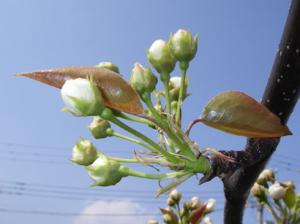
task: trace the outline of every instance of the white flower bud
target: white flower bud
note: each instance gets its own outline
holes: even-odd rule
[[[286,190],[279,182],[275,182],[274,184],[270,186],[268,190],[271,197],[275,200],[279,200],[283,198],[285,196]]]
[[[128,175],[129,174],[124,174],[121,170],[122,165],[110,159],[104,155],[100,155],[91,165],[87,167],[88,172],[89,176],[96,182],[92,185],[95,186],[109,186],[117,184],[124,177]]]
[[[180,200],[182,195],[181,194],[177,189],[174,189],[170,192],[169,197],[173,200],[174,200],[175,203],[178,203]]]
[[[71,79],[66,81],[63,86],[61,90],[61,95],[64,102],[65,106],[64,110],[70,112],[76,116],[97,116],[104,107],[102,100],[101,94],[97,86],[90,80],[85,79],[81,78]]]
[[[208,199],[208,200],[206,204],[205,211],[205,213],[209,213],[213,211],[216,203],[216,200],[212,198]]]
[[[203,220],[204,224],[213,224],[212,219],[211,221],[210,217],[206,216]]]
[[[274,174],[272,170],[270,169],[264,169],[259,175],[256,181],[257,183],[262,185],[266,184],[267,181],[272,181],[274,178]]]
[[[149,61],[152,65],[160,74],[164,73],[168,74],[172,72],[174,68],[176,63],[176,59],[174,57],[171,53],[168,44],[163,40],[158,40],[154,41],[150,48],[149,48],[147,56]]]
[[[81,138],[80,140],[73,148],[72,156],[71,161],[80,165],[82,165],[86,166],[92,164],[97,158],[97,151],[94,145],[89,141],[85,139]]]

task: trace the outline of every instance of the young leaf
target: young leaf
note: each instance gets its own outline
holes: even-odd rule
[[[213,98],[206,106],[199,120],[209,126],[232,134],[245,136],[248,137],[258,138],[277,137],[291,134],[287,126],[282,125],[279,118],[268,110],[268,109],[249,96],[241,92],[233,91],[228,91],[220,94]]]
[[[46,70],[36,71],[29,73],[18,74],[18,76],[24,76],[41,82],[57,88],[62,88],[65,81],[69,79],[84,78],[91,76],[98,87],[104,100],[105,105],[111,108],[125,112],[133,114],[139,114],[143,113],[143,108],[138,96],[136,92],[119,74],[103,68],[98,67],[86,66],[79,67],[68,67]]]

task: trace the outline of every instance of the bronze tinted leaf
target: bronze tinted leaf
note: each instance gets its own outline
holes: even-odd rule
[[[229,91],[220,94],[213,98],[206,106],[201,116],[200,121],[207,125],[226,132],[233,134],[256,138],[277,137],[291,134],[288,128],[280,123],[280,119],[265,107],[249,96],[241,92],[233,91]]]
[[[46,70],[36,71],[22,74],[18,74],[18,76],[24,76],[41,82],[57,88],[61,88],[66,80],[71,79],[82,78],[86,78],[90,75],[99,88],[104,100],[106,106],[115,109],[125,112],[133,114],[139,114],[143,113],[143,108],[141,103],[139,97],[135,91],[120,75],[116,73],[106,69],[98,67],[86,66],[80,67],[68,67]]]

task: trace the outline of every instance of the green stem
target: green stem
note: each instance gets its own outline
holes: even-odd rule
[[[170,97],[169,90],[170,92],[169,85],[169,80],[163,82],[165,91],[165,97],[167,112],[169,114],[171,114],[171,106]]]
[[[181,78],[180,88],[179,92],[179,96],[178,100],[176,113],[175,118],[175,122],[180,128],[180,122],[181,118],[180,114],[181,106],[182,104],[185,91],[185,87],[186,73],[189,66],[189,64],[185,62],[180,62]]]
[[[141,146],[151,151],[152,152],[156,152],[156,149],[151,146],[152,145],[145,144],[145,143],[138,140],[125,135],[123,135],[112,130],[113,129],[108,129],[107,132],[110,136],[114,136],[128,141],[132,142]]]
[[[278,215],[277,215],[275,211],[272,207],[268,201],[265,202],[265,203],[267,206],[267,208],[273,216],[277,223],[278,224],[282,224],[282,222]]]
[[[145,173],[131,169],[131,168],[125,166],[120,169],[122,169],[121,171],[129,175],[129,176],[133,176],[142,178],[151,179],[164,180],[162,179],[176,178],[181,177],[187,174],[187,172],[185,171],[181,171],[168,173],[158,174],[151,174]]]
[[[153,125],[153,123],[147,120],[142,118],[138,118],[130,116],[119,111],[114,111],[114,114],[118,117],[131,121],[145,124],[149,125]]]
[[[162,155],[169,161],[172,163],[177,163],[181,162],[181,160],[175,156],[169,153],[159,145],[146,136],[132,128],[127,125],[113,116],[109,118],[109,122],[110,121],[123,129],[139,138],[148,144],[154,149],[156,153],[160,153]]]
[[[194,159],[196,158],[194,153],[193,152],[190,148],[189,145],[184,142],[182,142],[169,126],[157,112],[154,107],[151,100],[150,96],[151,95],[146,93],[146,94],[143,95],[143,100],[156,120],[158,121],[161,126],[162,129],[166,132],[170,139],[174,142],[176,146],[178,146],[181,151],[183,155],[187,156],[189,158]]]

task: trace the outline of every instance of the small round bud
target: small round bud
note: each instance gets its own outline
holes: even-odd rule
[[[286,193],[286,189],[282,186],[281,185],[279,182],[276,182],[270,186],[268,190],[270,195],[274,200],[279,200],[284,198],[282,197],[284,197]]]
[[[251,189],[251,194],[256,197],[256,198],[260,200],[264,200],[266,195],[265,194],[266,189],[263,186],[256,183],[255,182]]]
[[[145,68],[140,64],[136,63],[133,68],[132,71],[130,79],[130,83],[133,88],[141,95],[146,92],[149,93],[151,93],[155,88],[157,83],[157,79],[149,68]]]
[[[163,40],[157,40],[155,41],[154,41],[150,48],[149,48],[147,56],[149,61],[153,67],[157,70],[157,72],[161,74],[163,73],[170,74],[174,69],[176,63],[176,59],[174,57],[171,53],[168,44]]]
[[[183,62],[187,62],[191,61],[194,57],[197,51],[198,40],[198,36],[197,35],[193,38],[190,32],[187,31],[182,29],[179,29],[175,34],[171,35],[170,39],[169,40],[169,45],[172,53],[178,61]]]
[[[151,219],[149,220],[148,220],[147,224],[159,224],[157,220]]]
[[[183,205],[183,209],[186,210],[190,210],[191,208],[192,203],[189,201],[185,202]]]
[[[167,205],[171,207],[173,207],[176,203],[173,199],[169,197],[168,199],[167,197]]]
[[[208,200],[205,206],[205,213],[211,213],[214,209],[216,202],[216,200],[212,198],[208,199]]]
[[[100,67],[101,67],[117,73],[119,73],[119,69],[118,66],[110,62],[101,62],[99,63],[95,66]]]
[[[213,224],[212,219],[211,221],[210,217],[206,216],[203,220],[204,224]]]
[[[193,210],[201,206],[202,204],[198,197],[192,197],[191,202],[191,209]]]
[[[169,196],[175,203],[179,203],[180,199],[181,201],[181,196],[182,196],[180,192],[176,189],[174,189],[170,192]]]
[[[78,79],[73,79],[67,80],[64,84],[61,89],[61,95],[63,100],[65,104],[65,108],[63,110],[71,113],[76,116],[94,116],[98,115],[100,111],[104,109],[104,106],[101,94],[97,86],[90,80],[85,79],[81,78],[76,78]]]
[[[269,181],[273,181],[274,179],[274,174],[272,170],[270,169],[264,169],[259,175],[256,181],[259,184],[264,185]]]
[[[87,170],[90,177],[95,181],[93,185],[94,186],[109,186],[117,184],[123,177],[127,176],[127,174],[125,174],[119,169],[123,166],[122,165],[116,162],[111,160],[104,155],[100,155],[91,165],[87,167]]]
[[[170,78],[170,97],[171,101],[178,101],[180,89],[181,81],[181,77],[175,76]],[[188,79],[186,79],[185,82],[183,91],[183,100],[187,97],[187,93]]]
[[[73,148],[72,156],[71,161],[77,164],[87,166],[93,163],[97,158],[97,151],[95,146],[89,141],[85,139],[81,138],[79,141]]]
[[[104,138],[108,137],[107,129],[109,129],[111,127],[109,122],[100,118],[101,117],[94,117],[93,121],[91,123],[88,127],[88,128],[93,136],[93,137],[97,139]]]

